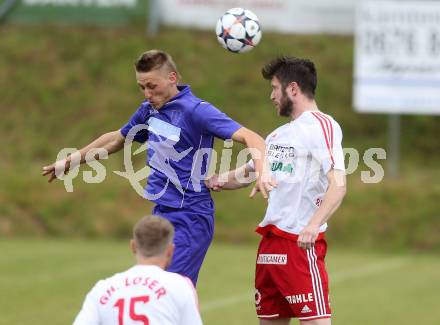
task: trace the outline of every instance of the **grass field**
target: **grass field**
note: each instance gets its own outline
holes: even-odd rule
[[[0,240],[0,307],[1,313],[0,324],[70,324],[79,309],[85,294],[97,280],[128,267],[133,261],[126,242],[47,240],[15,240]],[[412,253],[393,255],[376,252],[363,252],[330,247],[328,261],[331,284],[331,297],[334,314],[333,325],[376,325],[402,325],[420,322],[427,324],[437,324],[440,315],[438,294],[440,290],[440,260],[438,255],[423,255]],[[253,305],[253,280],[255,245],[238,245],[214,243],[208,255],[200,276],[198,288],[201,310],[205,324],[256,324]]]

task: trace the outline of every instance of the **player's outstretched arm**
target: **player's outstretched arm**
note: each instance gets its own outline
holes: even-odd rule
[[[211,190],[216,191],[220,191],[223,189],[228,190],[232,190],[241,188],[246,187],[250,184],[256,180],[254,173],[250,173],[255,171],[250,164],[244,164],[244,165],[234,170],[219,175],[215,174],[211,177],[205,181],[206,186]]]
[[[238,130],[232,135],[232,140],[240,142],[244,144],[249,148],[255,168],[256,174],[256,183],[254,189],[252,190],[251,197],[253,197],[256,192],[260,192],[264,198],[269,197],[267,193],[271,191],[275,186],[276,188],[276,184],[270,177],[268,171],[266,167],[266,147],[264,139],[256,133],[246,128],[243,127]]]
[[[111,154],[116,152],[122,149],[124,145],[125,139],[120,132],[120,130],[109,132],[102,135],[98,138],[77,152],[72,155],[78,155],[80,163],[84,163],[86,160],[86,155],[90,150],[97,149],[101,149],[106,150],[107,154]],[[48,182],[52,182],[56,178],[55,171],[55,166],[64,166],[64,172],[66,172],[70,169],[71,159],[71,154],[67,158],[60,161],[57,161],[49,165],[43,167],[42,172],[42,176],[48,176]],[[97,154],[94,159],[99,159]]]
[[[341,170],[332,169],[327,173],[328,187],[321,204],[310,220],[309,224],[301,231],[297,242],[299,247],[307,249],[313,246],[319,234],[319,230],[322,225],[327,222],[340,205],[346,193],[346,179],[345,172]]]

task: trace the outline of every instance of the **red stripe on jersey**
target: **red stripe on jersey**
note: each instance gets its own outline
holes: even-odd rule
[[[330,142],[332,145],[333,137],[333,131],[331,123],[327,118],[327,117],[324,118],[323,116],[318,114],[312,111],[312,115],[320,122],[321,126],[323,132],[327,147],[330,157],[332,164],[333,167],[335,164],[332,151],[332,147],[334,146],[330,146]],[[331,142],[330,140],[326,129],[328,125],[327,123],[330,123],[329,127],[331,131]],[[325,122],[326,126],[323,126]]]
[[[333,148],[333,128],[331,120],[324,114],[320,112],[316,112],[316,114],[317,114],[325,120],[326,122],[328,134],[330,135],[330,147]]]
[[[322,119],[320,120],[324,122],[325,129],[325,133],[327,136],[328,142],[330,147],[332,147],[331,142],[330,132],[330,128],[328,122],[321,113],[320,115],[319,112],[315,112],[314,114]]]
[[[333,132],[331,123],[326,116],[317,112],[312,112],[313,115],[317,118],[320,123],[325,137],[326,143],[328,148],[332,148],[332,140]]]

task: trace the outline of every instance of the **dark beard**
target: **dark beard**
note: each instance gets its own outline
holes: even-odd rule
[[[282,95],[283,95],[280,102],[279,113],[280,116],[286,117],[290,117],[292,113],[293,108],[293,104],[292,102],[287,95],[286,91],[284,90],[283,89]]]

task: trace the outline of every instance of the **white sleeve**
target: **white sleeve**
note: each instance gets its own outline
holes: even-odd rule
[[[321,120],[322,123],[318,131],[311,134],[311,139],[310,139],[312,155],[318,160],[326,175],[331,169],[336,169],[345,171],[344,156],[342,146],[342,131],[338,123],[334,119],[326,118]]]
[[[186,283],[184,287],[184,292],[182,294],[185,298],[181,316],[181,320],[179,325],[203,325],[201,318],[198,305],[198,300],[197,293],[191,281],[185,277]]]
[[[95,286],[87,295],[85,299],[81,309],[73,323],[73,325],[98,325],[100,324],[98,307],[97,303],[96,292],[99,281]]]

